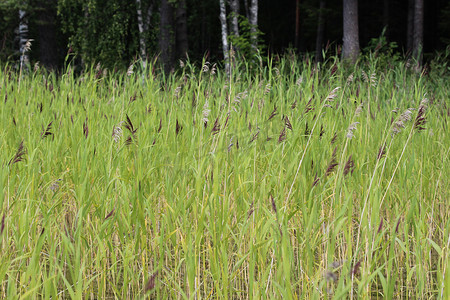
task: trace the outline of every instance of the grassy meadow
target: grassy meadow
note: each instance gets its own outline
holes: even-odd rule
[[[336,57],[317,67],[310,60],[286,57],[276,61],[267,61],[255,71],[246,71],[246,64],[233,67],[229,76],[211,62],[196,67],[188,62],[173,75],[165,77],[150,63],[146,72],[139,72],[138,62],[125,73],[115,73],[97,66],[76,76],[70,66],[62,75],[49,74],[38,68],[22,74],[6,64],[0,75],[0,299],[330,299],[450,299],[450,236],[450,134],[449,72],[443,61],[433,62],[427,71],[418,74],[410,63],[385,61],[373,58],[346,69]]]

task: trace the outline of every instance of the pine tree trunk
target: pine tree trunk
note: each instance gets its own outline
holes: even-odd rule
[[[317,32],[316,41],[316,56],[315,54],[316,63],[322,62],[323,59],[322,54],[322,48],[324,37],[325,26],[324,13],[326,2],[325,0],[321,0],[320,3],[319,15],[318,22]]]
[[[344,31],[343,44],[343,59],[355,63],[358,57],[360,49],[359,48],[359,40],[358,17],[358,0],[343,0],[343,27]]]
[[[294,47],[298,49],[299,48],[300,32],[300,0],[296,0],[296,15],[295,32]]]
[[[139,34],[139,42],[140,54],[142,61],[143,59],[144,67],[146,64],[147,55],[146,50],[146,45],[144,29],[144,24],[142,10],[142,5],[141,0],[136,0],[137,17]]]
[[[56,30],[56,1],[43,0],[38,3],[37,15],[38,19],[37,26],[39,34],[40,62],[47,68],[51,70],[57,68],[58,61],[57,60]]]
[[[414,31],[414,0],[408,0],[408,6],[407,25],[407,44],[406,44],[408,52],[412,51],[413,47]]]
[[[160,23],[160,52],[161,61],[163,65],[164,71],[166,74],[170,72],[173,66],[173,61],[172,56],[173,54],[172,39],[171,31],[172,33],[173,13],[173,9],[171,5],[168,0],[161,0]]]
[[[147,32],[149,28],[151,22],[151,18],[153,14],[153,11],[154,3],[155,2],[151,1],[147,10],[146,18],[144,24],[144,32]]]
[[[414,23],[413,46],[413,56],[416,60],[419,66],[423,65],[422,64],[423,52],[423,26],[424,0],[415,0],[414,13]]]
[[[251,0],[250,13],[250,20],[249,20],[252,27],[251,28],[251,40],[252,46],[256,51],[257,47],[257,38],[258,18],[258,0]]]
[[[186,4],[185,0],[179,0],[177,4],[176,13],[176,53],[177,58],[184,58],[187,56],[188,48],[188,42],[187,21]]]
[[[245,14],[248,20],[250,19],[250,12],[248,2],[248,0],[244,0],[244,2]]]
[[[230,0],[230,7],[232,12],[231,21],[231,31],[234,36],[239,36],[238,18],[239,12],[239,0]]]
[[[229,54],[228,49],[229,51],[228,44],[228,35],[227,26],[226,13],[225,0],[219,0],[220,6],[220,19],[221,23],[222,39],[222,45],[225,64],[225,69],[227,74],[228,74],[230,69],[229,58]]]

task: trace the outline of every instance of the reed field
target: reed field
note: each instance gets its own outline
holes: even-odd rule
[[[317,67],[311,60],[287,56],[278,60],[268,60],[250,71],[248,63],[235,64],[228,76],[220,66],[204,61],[202,66],[185,62],[174,74],[165,77],[152,62],[144,72],[138,61],[123,73],[103,69],[100,65],[76,74],[71,66],[58,75],[39,69],[17,70],[11,65],[2,66],[0,77],[0,299],[369,299],[450,299],[450,201],[449,68],[444,60],[433,61],[423,73],[416,70],[413,63],[372,58],[360,61],[357,66],[344,66],[336,57]]]

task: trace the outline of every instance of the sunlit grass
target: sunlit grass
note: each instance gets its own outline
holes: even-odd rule
[[[336,58],[317,68],[306,59],[284,58],[252,73],[240,71],[246,65],[236,66],[228,76],[211,63],[199,69],[188,63],[176,74],[165,78],[150,66],[147,72],[116,74],[98,67],[75,77],[70,67],[60,77],[37,70],[22,77],[7,65],[0,74],[0,188],[3,192],[0,202],[0,297],[9,299],[104,298],[133,299],[139,296],[163,299],[253,298],[257,299],[302,298],[449,298],[450,294],[449,249],[450,220],[449,117],[449,77],[439,73],[419,74],[402,62],[389,63],[372,60],[347,69]]]

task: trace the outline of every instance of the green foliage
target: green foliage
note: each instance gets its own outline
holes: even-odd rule
[[[264,34],[258,28],[251,24],[247,18],[241,15],[238,15],[239,32],[239,36],[233,35],[229,35],[228,37],[230,45],[235,49],[240,59],[249,63],[253,67],[257,66],[259,62],[258,56],[263,55],[264,51],[266,47],[262,38]],[[254,41],[256,41],[256,47],[254,47]],[[232,18],[232,13],[228,16]]]
[[[395,52],[398,47],[397,43],[395,42],[389,42],[385,36],[386,30],[388,28],[384,27],[381,34],[379,38],[373,38],[369,41],[368,45],[364,50],[364,51],[369,52],[376,52],[381,54],[387,57],[398,59],[399,57]]]
[[[373,65],[375,64],[379,70],[389,67],[390,69],[393,65],[393,63],[399,62],[402,57],[401,53],[398,50],[398,46],[396,42],[389,42],[385,36],[386,28],[384,28],[379,38],[373,38],[369,41],[368,46],[363,49],[363,59],[365,59]]]
[[[8,61],[13,59],[11,59],[14,54],[14,50],[15,46],[13,33],[17,23],[18,23],[18,14],[14,14],[14,11],[4,10],[0,10],[0,32],[4,34],[0,34],[0,41],[4,42],[0,45],[0,61]]]
[[[136,12],[135,3],[130,1],[86,0],[80,1],[60,0],[58,3],[58,13],[62,21],[62,29],[70,38],[70,44],[75,52],[88,64],[99,62],[108,68],[112,68],[116,66],[124,68],[129,62],[130,57],[137,53],[138,49],[138,34],[137,27],[131,27],[132,21],[136,19]]]

